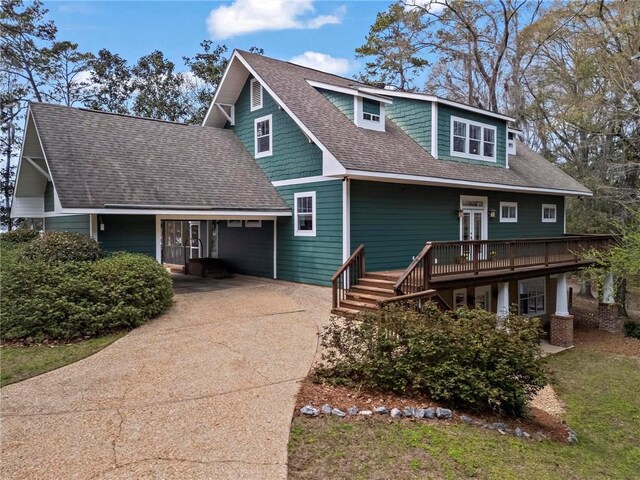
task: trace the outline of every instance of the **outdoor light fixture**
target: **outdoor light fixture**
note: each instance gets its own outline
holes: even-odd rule
[[[100,231],[104,231],[105,229],[105,225],[103,219],[104,218],[100,216],[98,222],[99,220],[99,229]]]
[[[497,213],[495,209],[489,209],[488,214],[489,212],[489,217],[492,219],[496,218],[496,215]]]
[[[459,209],[455,211],[456,216],[459,218],[463,218],[463,210]]]

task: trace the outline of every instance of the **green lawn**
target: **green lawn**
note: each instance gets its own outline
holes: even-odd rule
[[[351,422],[331,417],[314,419],[296,417],[292,425],[289,448],[289,479],[391,479],[434,478],[525,479],[640,479],[640,359],[576,348],[548,359],[548,365],[553,370],[556,390],[567,404],[566,422],[578,433],[579,443],[572,446],[553,443],[521,440],[515,437],[460,424],[453,425],[379,421]]]
[[[52,346],[43,345],[35,346],[0,347],[0,386],[18,382],[80,360],[93,354],[122,337],[125,333],[123,332],[70,344],[63,344]]]

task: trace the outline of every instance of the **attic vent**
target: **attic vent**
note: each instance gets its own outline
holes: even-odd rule
[[[263,104],[262,97],[262,87],[258,80],[252,79],[250,84],[251,98],[251,111],[253,111],[262,108]]]

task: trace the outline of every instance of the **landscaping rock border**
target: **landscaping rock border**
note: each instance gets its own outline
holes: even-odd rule
[[[406,406],[401,409],[396,407],[378,406],[372,410],[360,409],[355,405],[349,408],[344,412],[336,408],[332,408],[329,404],[325,404],[319,409],[309,405],[305,405],[298,411],[303,415],[311,417],[318,417],[321,412],[326,416],[351,417],[357,416],[370,417],[376,414],[380,416],[388,416],[394,419],[410,418],[416,420],[427,420],[450,421],[454,419],[454,412],[450,409],[439,407],[412,407]],[[532,435],[519,427],[512,429],[502,422],[486,422],[462,413],[458,418],[464,424],[497,431],[503,435],[511,435],[526,440],[533,439]],[[568,443],[577,443],[577,434],[568,427]],[[544,434],[536,434],[536,440],[545,440]]]

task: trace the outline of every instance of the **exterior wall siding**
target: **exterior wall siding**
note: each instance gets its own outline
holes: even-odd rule
[[[90,235],[90,219],[89,215],[70,215],[68,216],[45,217],[44,226],[45,231],[51,231],[70,232]]]
[[[488,220],[488,237],[494,239],[561,236],[563,232],[564,197],[484,191],[375,182],[353,181],[351,185],[351,251],[361,244],[365,244],[367,269],[372,271],[389,269],[406,268],[423,247],[427,241],[454,241],[460,239],[460,221],[454,212],[459,209],[461,195],[488,196],[489,209],[496,208],[497,218]],[[518,201],[518,223],[499,223],[499,201]],[[542,203],[556,203],[558,219],[556,223],[541,223]]]
[[[255,155],[255,141],[254,137],[255,129],[254,120],[267,115],[272,115],[272,156],[255,159],[271,181],[276,181],[302,177],[322,175],[322,151],[315,144],[309,143],[308,139],[289,115],[283,110],[279,109],[277,104],[269,94],[263,88],[263,107],[251,112],[250,107],[250,79],[248,79],[235,105],[235,126],[229,128],[233,129],[249,152],[251,156]]]
[[[288,204],[294,209],[294,193],[316,191],[316,237],[294,236],[294,217],[279,218],[277,232],[278,239],[277,262],[277,279],[329,286],[331,277],[342,263],[342,181],[338,180],[298,185],[279,187],[278,190]]]
[[[123,251],[146,254],[155,258],[156,254],[155,233],[155,215],[101,215],[100,217],[104,224],[105,228],[98,231],[98,240],[104,251],[108,252]]]
[[[44,194],[44,212],[50,212],[55,210],[54,191],[53,182],[47,181]]]
[[[506,121],[486,116],[440,104],[438,108],[438,159],[453,160],[468,163],[478,164],[496,167],[506,167]],[[497,127],[496,151],[497,155],[495,163],[488,161],[469,159],[450,155],[451,147],[451,116],[454,116],[486,124]]]
[[[386,116],[390,119],[423,148],[429,152],[431,148],[431,117],[432,103],[413,99],[393,98],[393,104],[385,106]]]
[[[231,271],[243,274],[267,277],[273,277],[273,221],[262,221],[262,228],[251,228],[247,227],[235,228],[227,226],[227,220],[218,221],[218,258],[226,264]]]
[[[328,90],[322,89],[317,90],[322,94],[335,106],[350,120],[353,121],[354,119],[354,96]]]

